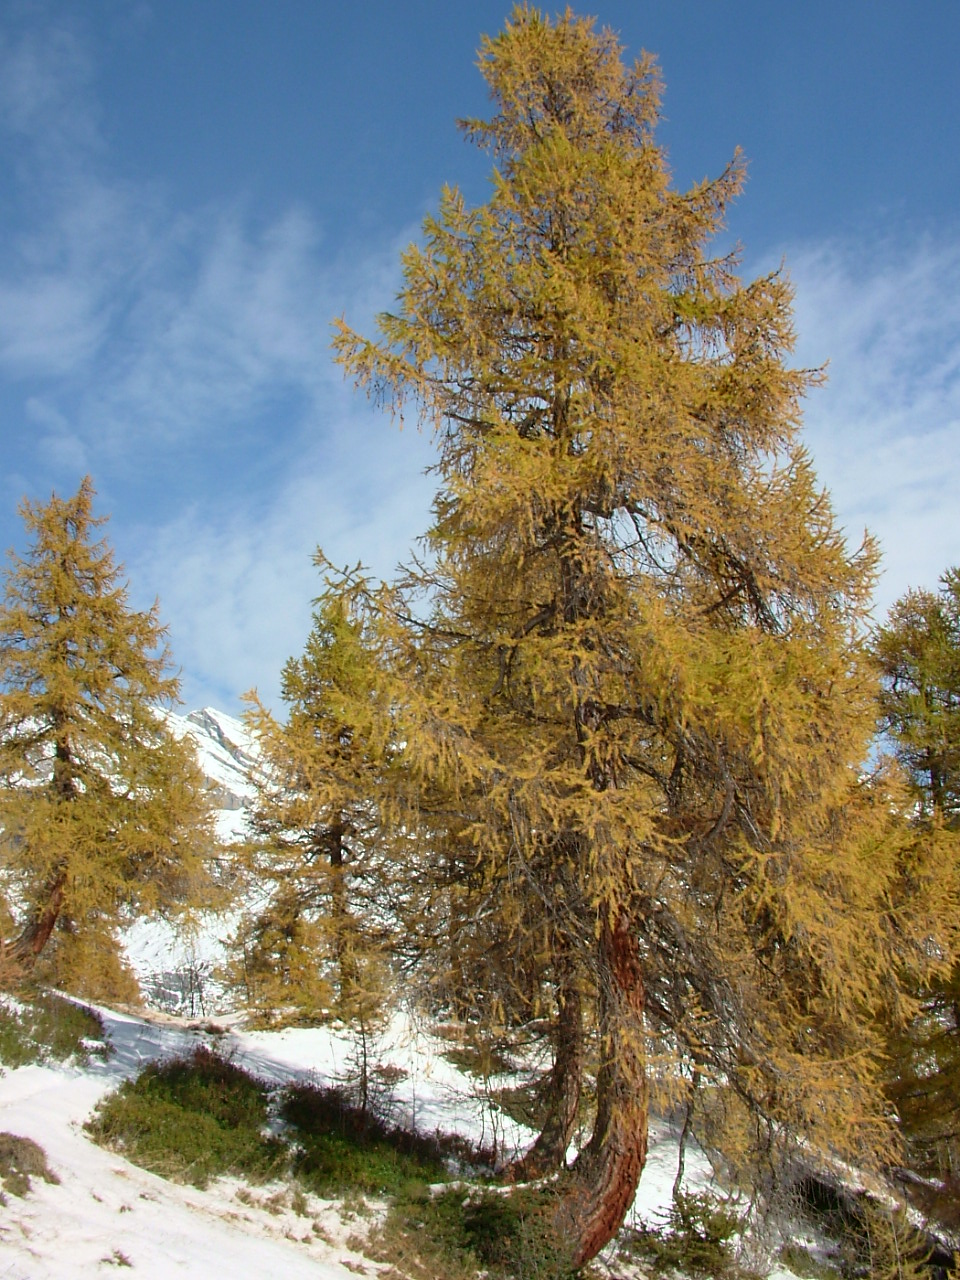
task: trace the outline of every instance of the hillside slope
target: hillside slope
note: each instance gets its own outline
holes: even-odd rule
[[[0,1130],[30,1138],[42,1146],[60,1183],[51,1185],[37,1179],[25,1198],[10,1197],[0,1216],[0,1275],[6,1280],[62,1280],[69,1277],[104,1276],[106,1267],[131,1267],[141,1280],[167,1280],[174,1275],[196,1280],[223,1275],[235,1280],[346,1280],[350,1276],[379,1274],[383,1269],[364,1255],[358,1242],[372,1222],[347,1205],[309,1195],[307,1214],[296,1214],[274,1187],[256,1188],[252,1197],[236,1179],[217,1179],[205,1191],[169,1182],[90,1142],[82,1127],[101,1097],[154,1059],[184,1054],[204,1042],[274,1084],[300,1079],[333,1084],[349,1073],[354,1047],[350,1035],[328,1028],[274,1032],[222,1031],[161,1016],[136,1017],[100,1008],[111,1048],[109,1060],[84,1066],[27,1066],[0,1077]],[[529,1134],[492,1107],[486,1090],[443,1058],[444,1043],[399,1015],[376,1048],[383,1062],[403,1073],[392,1100],[393,1116],[424,1131],[458,1132],[480,1143],[496,1140],[505,1152],[527,1141]],[[650,1155],[632,1216],[650,1222],[668,1206],[677,1160],[676,1133],[662,1123],[654,1126]],[[692,1188],[707,1186],[711,1173],[702,1155],[687,1152],[687,1178]]]

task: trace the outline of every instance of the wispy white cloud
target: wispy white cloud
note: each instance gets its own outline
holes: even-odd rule
[[[324,386],[335,380],[327,354],[331,316],[370,286],[370,264],[337,264],[322,252],[321,230],[305,208],[289,208],[259,225],[239,200],[190,210],[173,209],[160,190],[128,183],[111,171],[98,128],[90,65],[77,38],[55,27],[0,44],[0,137],[6,154],[17,154],[20,176],[15,203],[20,223],[0,247],[0,370],[12,379],[44,378],[58,381],[46,389],[92,446],[106,455],[147,452],[186,435],[194,442],[247,424],[280,396],[315,404]],[[384,263],[374,265],[376,286],[385,280]],[[396,246],[390,245],[390,269],[396,278]]]
[[[65,378],[89,368],[106,342],[123,283],[133,272],[150,237],[149,192],[137,192],[103,173],[107,154],[99,130],[92,64],[82,40],[66,25],[53,24],[7,36],[0,29],[0,142],[7,181],[4,235],[0,248],[0,369],[14,379],[42,376]]]
[[[9,368],[27,373],[58,374],[67,372],[89,357],[99,344],[103,321],[97,313],[97,299],[75,281],[45,272],[39,272],[15,282],[0,282],[0,362]]]
[[[342,403],[324,435],[330,446],[318,439],[285,473],[282,483],[270,494],[249,494],[242,506],[232,504],[228,495],[212,491],[209,502],[179,513],[161,528],[141,529],[137,551],[128,564],[137,580],[157,591],[184,676],[184,698],[190,705],[211,701],[228,709],[239,694],[255,685],[266,702],[276,705],[282,664],[301,651],[309,628],[312,603],[322,584],[311,557],[319,545],[337,566],[352,567],[360,562],[376,576],[388,576],[425,528],[432,486],[422,472],[431,455],[430,441],[413,431],[399,432],[381,418]]]
[[[87,452],[82,442],[64,415],[38,397],[30,397],[26,402],[25,408],[28,419],[39,428],[37,452],[48,459],[53,469],[58,472],[66,471],[80,475],[87,474],[89,467]]]
[[[352,394],[329,359],[330,321],[341,312],[363,328],[395,291],[402,234],[355,262],[332,260],[310,211],[291,206],[269,220],[257,219],[239,200],[190,210],[173,208],[161,190],[136,187],[113,174],[100,134],[90,61],[71,34],[49,30],[0,47],[0,125],[19,156],[21,227],[0,253],[0,370],[9,387],[23,386],[21,415],[30,428],[9,483],[36,496],[70,485],[90,470],[100,492],[100,509],[113,512],[109,535],[126,565],[135,602],[145,606],[158,594],[187,699],[228,704],[253,684],[275,698],[282,662],[302,645],[319,582],[310,557],[320,543],[338,563],[363,562],[386,574],[424,526],[429,493],[421,474],[429,449],[415,433],[400,435]]]
[[[787,269],[795,284],[799,360],[810,367],[827,363],[827,386],[809,393],[805,414],[805,437],[851,542],[858,543],[865,527],[880,539],[883,556],[876,611],[879,618],[910,585],[934,586],[946,567],[960,563],[960,517],[956,516],[960,481],[960,242],[953,238],[925,236],[905,240],[876,239],[786,250]]]
[[[18,167],[31,170],[40,167],[60,171],[85,163],[92,154],[103,151],[96,98],[90,91],[95,69],[87,47],[70,23],[62,20],[37,26],[25,25],[18,30],[0,33],[0,127],[18,139],[26,139],[28,147],[15,153]]]
[[[306,213],[292,209],[258,235],[250,233],[237,214],[210,210],[179,227],[162,254],[158,251],[133,292],[125,322],[123,347],[109,354],[109,379],[85,406],[85,417],[123,440],[131,422],[139,423],[143,432],[167,441],[188,433],[194,436],[240,427],[254,420],[275,395],[288,390],[311,402],[330,380],[329,363],[324,357],[328,339],[331,292],[316,249],[318,234]]]

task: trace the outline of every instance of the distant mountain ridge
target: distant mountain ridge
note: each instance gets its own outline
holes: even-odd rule
[[[256,764],[259,754],[255,738],[240,720],[213,707],[205,707],[183,715],[173,712],[167,713],[168,723],[178,738],[191,740],[195,748],[199,767],[210,784],[215,807],[221,811],[218,821],[218,831],[224,839],[237,838],[236,820],[224,821],[225,815],[240,812],[253,796],[254,790],[248,779],[249,769]]]

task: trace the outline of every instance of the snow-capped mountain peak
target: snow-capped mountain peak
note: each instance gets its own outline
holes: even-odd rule
[[[253,795],[253,789],[248,779],[248,771],[256,763],[258,752],[255,738],[240,720],[214,708],[206,707],[186,714],[168,713],[169,726],[178,737],[190,739],[195,747],[198,764],[210,784],[216,807],[229,812],[241,810]]]

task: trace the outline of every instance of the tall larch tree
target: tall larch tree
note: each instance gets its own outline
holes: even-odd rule
[[[909,778],[912,803],[908,819],[912,838],[925,849],[930,872],[954,891],[954,904],[946,919],[960,933],[960,605],[960,572],[955,567],[942,575],[939,590],[911,590],[895,603],[884,625],[877,630],[874,649],[881,674],[881,727]],[[947,1193],[955,1200],[960,1178],[960,965],[919,991],[920,1007],[908,1027],[893,1037],[890,1092],[897,1105],[912,1161],[929,1177],[954,1180]]]
[[[578,1265],[611,1239],[632,1199],[646,1158],[650,1050],[689,1063],[749,1108],[755,1132],[800,1134],[811,1150],[874,1152],[888,1135],[877,1085],[879,1040],[867,1015],[896,990],[889,975],[919,929],[937,930],[926,904],[890,909],[902,875],[887,796],[858,772],[874,722],[874,680],[858,645],[876,561],[872,543],[851,556],[798,438],[801,397],[815,376],[790,368],[791,290],[779,273],[741,284],[733,257],[709,251],[745,175],[739,157],[715,180],[676,192],[654,135],[660,108],[660,78],[650,57],[625,67],[615,35],[569,13],[552,21],[526,5],[480,51],[494,114],[463,127],[495,160],[490,200],[473,209],[451,188],[403,260],[404,282],[395,312],[379,316],[379,338],[367,341],[341,323],[334,344],[347,374],[399,415],[411,410],[439,441],[434,521],[410,570],[369,601],[392,682],[409,792],[441,796],[456,822],[457,860],[475,898],[460,915],[466,941],[484,912],[551,985],[554,1007],[553,1103],[528,1173],[563,1165],[588,1047],[597,1056],[594,1130],[566,1176],[556,1220]]]
[[[941,827],[956,827],[960,821],[960,570],[950,569],[942,576],[939,591],[915,590],[907,592],[892,608],[885,625],[879,628],[874,646],[882,677],[880,703],[883,728],[894,745],[895,753],[910,777],[922,821]]]
[[[389,910],[376,908],[371,899],[388,897],[377,797],[380,776],[389,763],[389,712],[378,706],[371,654],[365,649],[362,622],[353,616],[345,592],[332,591],[318,600],[304,654],[285,663],[280,686],[287,717],[281,721],[251,692],[246,720],[258,739],[258,763],[250,775],[257,792],[251,815],[254,837],[247,854],[254,892],[236,938],[232,975],[254,1005],[265,1010],[291,1010],[301,1017],[338,1016],[366,1027],[384,1001],[385,945],[389,932]]]
[[[161,709],[179,694],[156,607],[146,612],[133,610],[110,548],[97,534],[105,519],[93,516],[94,487],[87,477],[75,495],[41,504],[25,500],[20,509],[32,545],[23,557],[11,552],[0,615],[0,870],[9,900],[19,906],[19,926],[2,944],[6,956],[22,972],[31,970],[53,940],[53,950],[70,952],[78,987],[97,985],[92,969],[117,965],[116,926],[132,916],[174,910],[197,899],[205,880],[204,863],[213,843],[210,808],[202,776],[188,749],[167,730]]]

